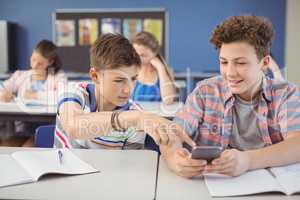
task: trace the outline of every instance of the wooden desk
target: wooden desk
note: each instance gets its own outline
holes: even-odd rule
[[[169,199],[176,200],[197,200],[201,199],[205,200],[214,199],[230,200],[234,199],[239,200],[268,200],[270,199],[275,200],[279,200],[286,199],[293,200],[300,199],[300,195],[299,194],[291,196],[287,196],[283,194],[277,193],[273,193],[259,194],[248,196],[243,196],[220,198],[221,197],[215,198],[211,197],[205,184],[203,179],[201,178],[188,179],[180,177],[175,174],[168,169],[166,164],[164,160],[160,157],[158,174],[157,181],[157,189],[156,200],[165,200]]]
[[[154,200],[155,190],[157,163],[158,156],[156,152],[144,150],[91,150],[75,149],[72,151],[82,159],[101,171],[100,173],[75,176],[51,176],[45,177],[35,183],[14,186],[10,187],[0,188],[0,198],[3,199],[111,199]],[[19,150],[25,150],[22,148],[0,148],[0,153],[10,153]]]

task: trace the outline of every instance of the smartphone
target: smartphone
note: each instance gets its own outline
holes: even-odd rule
[[[191,157],[192,159],[196,159],[207,160],[209,162],[210,162],[214,159],[220,157],[221,154],[223,150],[222,146],[194,146],[191,152]]]

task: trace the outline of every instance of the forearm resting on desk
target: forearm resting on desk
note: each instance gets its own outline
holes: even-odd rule
[[[300,133],[293,133],[293,135],[288,137],[283,141],[279,143],[260,149],[247,151],[245,152],[248,156],[250,159],[249,166],[249,170],[251,170],[270,167],[280,166],[295,163],[300,161]]]

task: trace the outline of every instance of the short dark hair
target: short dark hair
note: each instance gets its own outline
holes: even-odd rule
[[[134,66],[140,67],[141,61],[139,56],[128,39],[119,34],[114,34],[108,33],[110,34],[105,34],[100,36],[93,44],[90,49],[90,59],[91,67],[97,68],[95,70],[108,69],[114,69],[125,66],[131,66],[136,65]]]
[[[256,53],[258,59],[261,60],[262,58],[270,53],[270,50],[274,33],[273,27],[271,21],[264,17],[259,16],[247,15],[242,16],[232,16],[228,18],[221,24],[216,27],[213,31],[210,40],[210,42],[218,51],[223,43],[242,42],[246,42],[251,45],[254,46]]]
[[[40,40],[34,49],[34,51],[38,53],[43,57],[49,61],[53,61],[52,65],[48,66],[48,72],[51,72],[55,74],[61,69],[62,65],[62,63],[60,58],[58,54],[57,47],[54,43],[48,40]]]

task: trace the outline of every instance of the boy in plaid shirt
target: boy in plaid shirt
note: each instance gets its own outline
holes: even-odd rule
[[[171,145],[161,145],[160,148],[163,156],[166,160],[170,169],[179,175],[185,177],[191,177],[210,172],[236,176],[240,175],[249,170],[290,164],[300,161],[300,98],[296,86],[283,80],[275,79],[268,79],[263,73],[270,64],[270,50],[272,38],[274,34],[271,22],[264,17],[252,16],[235,16],[227,19],[213,31],[210,41],[219,53],[220,68],[221,76],[214,77],[200,82],[188,98],[184,107],[177,114],[174,121],[183,127],[186,133],[193,137],[197,145],[220,145],[225,149],[220,157],[208,164],[205,160],[194,160],[190,158],[190,154],[186,149],[182,148],[182,144],[179,140]]]

